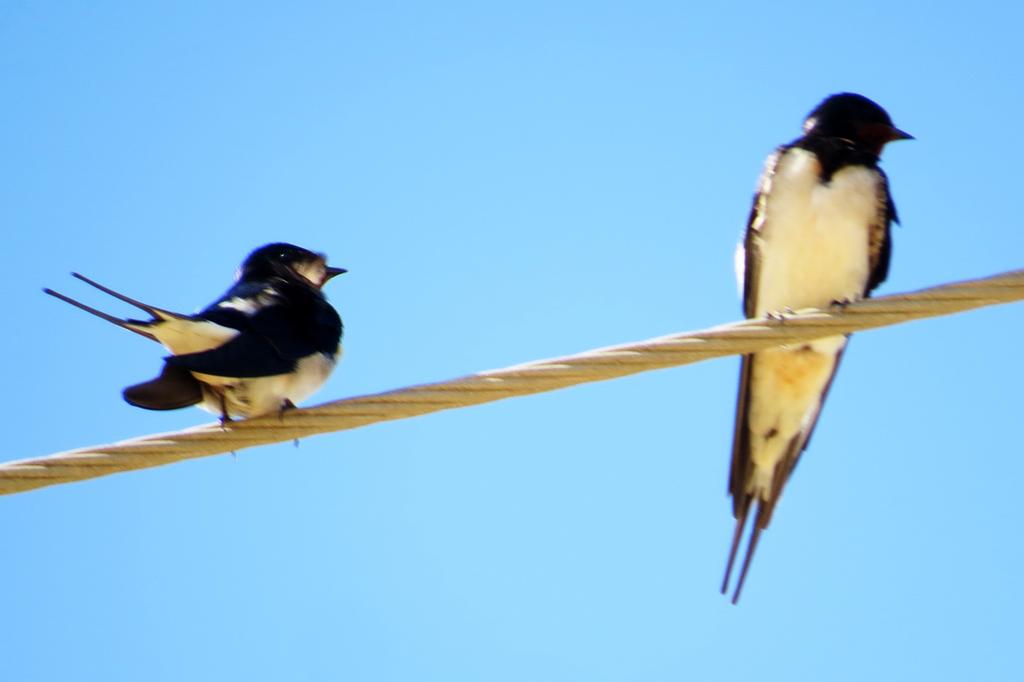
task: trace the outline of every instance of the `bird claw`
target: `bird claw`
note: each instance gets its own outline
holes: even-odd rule
[[[279,412],[279,420],[283,421],[285,412],[292,410],[297,409],[297,407],[290,399],[286,398],[282,403]],[[296,449],[299,445],[299,439],[297,438],[293,440],[293,444]]]
[[[222,430],[227,431],[227,424],[233,422],[233,420],[230,416],[227,408],[226,397],[223,392],[220,392],[219,397],[221,415],[219,419]]]
[[[829,307],[836,308],[842,310],[851,304],[853,300],[849,298],[840,299],[832,300]]]
[[[296,405],[289,399],[285,398],[281,405],[279,409],[279,420],[283,421],[284,415],[287,411],[296,409]]]
[[[768,320],[784,324],[788,316],[795,315],[795,311],[790,307],[786,307],[781,311],[770,311],[765,314],[765,316]]]

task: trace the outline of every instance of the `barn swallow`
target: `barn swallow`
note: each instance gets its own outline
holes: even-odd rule
[[[793,309],[842,305],[868,296],[887,276],[891,254],[890,225],[898,220],[885,173],[878,166],[881,151],[888,142],[914,138],[895,127],[886,111],[867,97],[843,92],[826,98],[805,119],[802,137],[777,149],[767,160],[757,188],[745,236],[737,251],[736,265],[746,318],[772,316]],[[742,358],[729,485],[736,524],[722,587],[726,594],[741,538],[752,508],[757,504],[745,556],[732,599],[736,604],[761,533],[767,526],[785,485],[812,434],[849,337],[834,336],[747,355]]]
[[[341,354],[342,320],[320,290],[329,280],[347,270],[328,266],[325,256],[287,243],[273,243],[254,250],[241,264],[234,283],[223,296],[197,314],[183,315],[145,304],[99,284],[75,272],[72,276],[151,315],[149,320],[120,319],[47,288],[44,292],[116,325],[162,344],[170,352],[158,377],[123,389],[126,402],[145,409],[168,410],[197,405],[228,421],[233,417],[255,417],[292,407],[318,389],[329,376]]]

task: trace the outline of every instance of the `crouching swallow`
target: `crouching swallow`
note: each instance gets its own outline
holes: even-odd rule
[[[737,269],[747,318],[775,315],[793,309],[841,305],[867,297],[887,276],[891,252],[890,225],[898,220],[885,173],[877,166],[882,148],[891,141],[913,138],[895,127],[886,111],[868,98],[844,92],[827,98],[810,113],[803,126],[804,136],[777,149],[768,159],[760,179],[744,239],[737,252]],[[747,355],[742,358],[729,485],[736,525],[722,587],[726,594],[746,520],[756,505],[746,553],[732,599],[738,601],[754,551],[802,451],[807,447],[847,342],[847,336],[835,336]]]
[[[256,249],[242,262],[234,285],[219,299],[195,315],[184,315],[147,305],[101,285],[75,272],[72,276],[151,315],[149,320],[119,319],[48,288],[45,292],[107,321],[162,344],[170,352],[158,377],[126,388],[122,393],[127,403],[147,409],[168,410],[197,405],[228,421],[233,417],[253,417],[281,411],[310,396],[327,380],[341,354],[342,320],[321,292],[325,283],[347,270],[327,266],[325,256],[287,243],[274,243]]]

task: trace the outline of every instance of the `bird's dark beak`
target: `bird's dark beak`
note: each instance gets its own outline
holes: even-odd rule
[[[892,126],[890,133],[889,141],[908,140],[915,140],[914,136],[906,132]]]
[[[325,273],[323,281],[325,283],[335,277],[347,272],[347,269],[327,266],[325,268]]]

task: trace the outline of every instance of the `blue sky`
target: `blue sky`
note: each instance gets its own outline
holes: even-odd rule
[[[42,295],[44,285],[107,304],[66,274],[74,269],[156,305],[190,312],[223,292],[242,256],[259,244],[283,239],[325,252],[351,272],[328,288],[346,323],[346,357],[314,403],[738,319],[732,257],[764,155],[797,135],[802,117],[826,94],[850,89],[878,100],[917,141],[892,145],[883,158],[902,219],[885,294],[1024,266],[1020,217],[1021,9],[1010,4],[855,3],[837,10],[819,3],[458,3],[0,3],[0,223],[4,226],[7,386],[0,400],[7,425],[6,460],[209,422],[202,411],[145,412],[121,402],[119,389],[156,373],[160,349]],[[1,580],[7,587],[0,632],[4,677],[13,680],[542,680],[1011,679],[1019,668],[1021,460],[1018,439],[1020,308],[1002,307],[861,334],[853,340],[817,432],[761,545],[739,607],[716,593],[733,524],[725,493],[738,361],[728,359],[248,451],[0,498]]]

